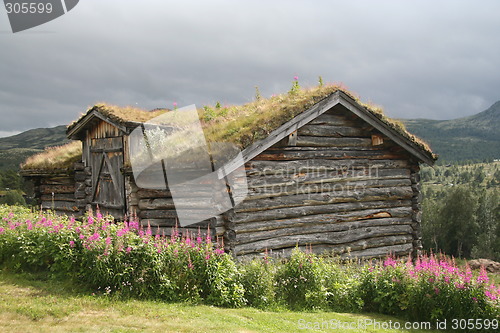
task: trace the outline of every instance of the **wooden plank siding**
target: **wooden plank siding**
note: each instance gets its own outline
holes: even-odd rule
[[[223,230],[227,247],[238,257],[256,256],[266,251],[286,256],[297,246],[301,248],[311,245],[314,252],[332,252],[354,256],[381,256],[390,252],[400,255],[410,253],[418,241],[416,231],[419,227],[414,220],[419,208],[414,200],[418,192],[416,188],[415,167],[419,165],[397,144],[352,113],[342,108],[334,108],[321,115],[299,129],[293,143],[281,140],[245,164],[249,190],[249,196],[231,211],[224,215]],[[372,138],[374,134],[384,139],[373,146]]]

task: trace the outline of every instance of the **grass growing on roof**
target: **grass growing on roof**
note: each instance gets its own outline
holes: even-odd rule
[[[333,93],[340,91],[346,94],[389,127],[429,154],[433,160],[437,158],[426,143],[407,131],[402,122],[388,118],[379,106],[361,102],[357,96],[350,92],[341,84],[321,84],[315,87],[303,89],[296,80],[290,92],[262,99],[259,92],[255,101],[243,105],[229,106],[221,106],[219,102],[214,106],[205,106],[198,111],[206,139],[210,142],[224,142],[233,143],[241,149],[246,148],[257,141],[264,139],[273,131]],[[121,107],[101,103],[92,107],[78,120],[67,127],[70,131],[78,122],[92,112],[97,111],[120,124],[129,123],[146,122],[169,111],[162,109],[147,111],[132,107]],[[68,167],[73,162],[77,160],[77,149],[69,152],[65,149],[57,150],[45,152],[27,161],[23,167],[25,169],[59,169]]]
[[[250,103],[244,105],[219,108],[204,107],[200,112],[200,119],[202,119],[204,130],[208,141],[217,142],[232,142],[242,149],[261,139],[265,139],[271,132],[330,95],[337,91],[341,91],[352,98],[369,112],[400,134],[414,143],[420,148],[431,154],[434,159],[436,157],[425,142],[408,132],[402,122],[390,118],[385,115],[381,107],[368,103],[361,102],[357,96],[350,92],[341,84],[322,85],[306,89],[298,88],[293,88],[287,93],[274,96],[267,99],[260,98]]]
[[[81,159],[82,151],[82,146],[80,141],[74,141],[65,145],[54,147],[46,148],[44,152],[29,157],[21,167],[23,170],[34,169],[42,169],[46,170],[63,169],[68,169],[73,167],[73,164]]]

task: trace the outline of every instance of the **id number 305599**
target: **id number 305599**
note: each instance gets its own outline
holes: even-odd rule
[[[24,3],[4,3],[8,14],[14,13],[17,14],[21,13],[25,14],[29,13],[33,14],[38,13],[40,14],[45,13],[49,14],[53,11],[53,7],[50,2],[46,3],[35,2],[31,3],[28,2]]]

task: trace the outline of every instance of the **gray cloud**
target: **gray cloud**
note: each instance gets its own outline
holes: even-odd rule
[[[470,1],[375,1],[187,1],[107,1],[85,0],[66,15],[52,22],[18,34],[9,33],[10,28],[5,19],[0,22],[0,111],[2,118],[0,133],[68,123],[78,117],[88,106],[100,101],[123,105],[137,105],[144,108],[171,107],[174,101],[181,105],[214,103],[245,103],[253,98],[256,85],[264,96],[289,90],[293,76],[298,75],[302,86],[315,85],[319,74],[328,82],[341,81],[359,95],[362,100],[382,105],[391,117],[447,119],[477,113],[499,99],[500,70],[499,41],[500,21],[497,17],[500,7],[498,1],[482,1],[480,6]]]

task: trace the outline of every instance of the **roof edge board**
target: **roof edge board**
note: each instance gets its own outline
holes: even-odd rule
[[[365,111],[361,105],[347,95],[348,94],[340,93],[339,103],[355,114],[363,120],[373,126],[378,130],[416,157],[430,166],[434,165],[435,161],[424,153],[423,153],[421,148],[417,146],[407,138],[400,134],[395,132],[392,128],[388,127],[384,122],[371,113]]]
[[[88,114],[76,124],[74,126],[71,130],[67,131],[67,137],[74,140],[77,133],[83,128],[95,117],[112,125],[116,127],[122,131],[126,133],[126,127],[123,126],[114,122],[113,121],[96,110],[91,110],[93,111]]]

